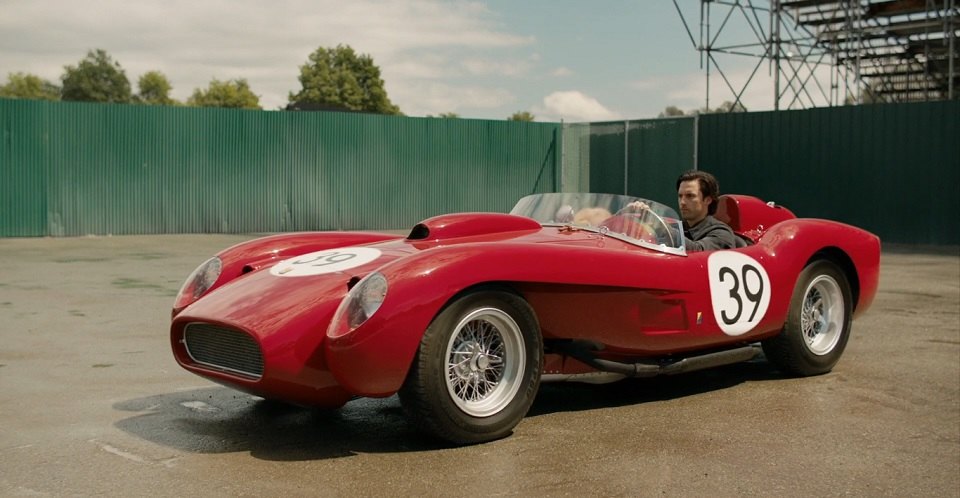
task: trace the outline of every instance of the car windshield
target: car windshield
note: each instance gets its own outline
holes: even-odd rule
[[[588,193],[548,193],[530,195],[520,199],[512,210],[511,214],[532,218],[544,226],[570,227],[594,232],[658,251],[676,254],[685,254],[682,222],[673,208],[651,200],[623,195]]]

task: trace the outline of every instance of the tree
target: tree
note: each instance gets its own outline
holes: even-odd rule
[[[261,109],[258,96],[252,92],[246,79],[238,79],[222,82],[214,78],[210,83],[207,90],[195,89],[192,95],[187,101],[187,105],[198,107],[218,107],[252,109]]]
[[[720,106],[713,111],[716,113],[747,112],[747,110],[743,104],[739,102],[735,103],[728,101],[724,101]]]
[[[659,118],[685,116],[684,112],[676,106],[671,105],[665,108],[665,110],[661,112],[658,116]]]
[[[19,72],[8,74],[8,83],[0,87],[0,97],[39,100],[60,100],[60,88],[56,85],[35,75],[26,73]]]
[[[85,59],[81,60],[77,66],[66,66],[62,81],[62,99],[66,101],[77,101],[127,103],[131,101],[131,91],[130,84],[120,64],[114,61],[102,48],[95,51],[89,51]]]
[[[532,122],[535,120],[535,116],[531,113],[527,111],[519,111],[512,114],[508,119],[510,121],[515,121]]]
[[[357,55],[351,47],[346,45],[339,45],[332,49],[320,47],[309,56],[307,63],[301,66],[299,80],[302,87],[298,93],[289,93],[289,103],[323,104],[342,107],[351,110],[387,114],[400,114],[399,108],[390,102],[380,75],[380,70],[368,54]]]
[[[735,103],[728,101],[724,101],[719,107],[712,109],[704,107],[698,110],[692,110],[687,114],[692,116],[706,114],[741,112],[747,112],[747,110],[742,103]]]
[[[176,105],[180,104],[169,96],[172,86],[164,74],[158,71],[149,71],[141,76],[138,81],[139,93],[132,99],[137,103],[149,105]]]

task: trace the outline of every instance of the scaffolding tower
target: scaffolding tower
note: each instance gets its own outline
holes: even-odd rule
[[[675,0],[674,5],[706,71],[706,107],[710,109],[710,77],[716,71],[733,97],[733,107],[742,106],[741,99],[765,61],[774,86],[773,105],[775,110],[880,102],[907,102],[957,99],[960,80],[956,39],[960,34],[957,0],[701,0],[699,7],[699,36],[695,37],[686,16]],[[745,83],[734,85],[725,70],[725,56],[752,57],[758,59]],[[731,42],[723,36],[737,22],[748,39]]]

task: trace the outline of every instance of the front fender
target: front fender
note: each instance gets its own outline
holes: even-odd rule
[[[636,285],[643,271],[637,264],[636,253],[598,248],[573,247],[550,244],[500,243],[471,243],[429,249],[394,261],[378,269],[388,279],[388,291],[380,309],[360,327],[342,335],[328,333],[326,343],[327,363],[338,382],[352,392],[365,396],[390,396],[401,387],[414,359],[424,332],[443,307],[464,290],[486,283],[497,282],[577,283],[582,285],[627,286]],[[649,286],[660,287],[676,281],[668,267],[664,272],[643,275]],[[651,252],[650,258],[659,264],[669,266],[682,263],[683,258]],[[606,262],[611,271],[598,271],[589,265],[571,265],[570,260],[597,261],[597,257]]]
[[[221,260],[221,271],[215,282],[199,299],[246,274],[271,265],[285,259],[307,253],[340,247],[359,245],[403,238],[401,236],[374,232],[302,232],[268,236],[242,242],[223,250],[215,255]],[[172,315],[176,315],[195,301],[185,296],[178,296]]]

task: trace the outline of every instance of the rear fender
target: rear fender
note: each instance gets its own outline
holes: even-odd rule
[[[866,311],[871,305],[878,287],[880,266],[880,239],[875,235],[862,229],[834,221],[817,219],[798,219],[781,222],[775,225],[761,237],[760,243],[768,245],[770,250],[783,265],[791,266],[789,271],[796,276],[809,263],[818,259],[829,259],[838,265],[847,276],[854,291],[854,307],[855,317]]]

